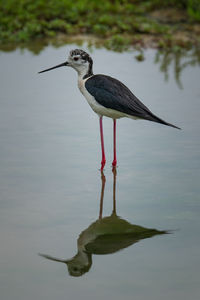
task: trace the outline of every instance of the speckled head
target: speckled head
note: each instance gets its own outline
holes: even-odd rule
[[[79,74],[79,75],[83,75],[83,79],[93,75],[92,66],[93,68],[93,61],[89,54],[81,49],[73,49],[75,50],[71,50],[68,58],[69,66],[73,67]]]
[[[68,57],[68,61],[50,68],[44,70],[39,72],[40,73],[41,73],[55,69],[63,66],[67,66],[71,67],[77,71],[80,77],[84,79],[89,77],[93,75],[93,71],[92,69],[93,65],[93,61],[89,54],[84,51],[81,49],[74,49],[76,50],[71,50]]]
[[[78,58],[79,59],[83,60],[83,62],[88,62],[92,64],[93,63],[92,59],[89,54],[81,49],[74,49],[76,50],[71,50],[70,53],[70,58],[75,59],[76,62]]]

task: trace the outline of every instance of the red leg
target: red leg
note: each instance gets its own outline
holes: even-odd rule
[[[104,143],[103,132],[103,128],[102,117],[100,117],[100,132],[101,142],[102,156],[101,167],[101,171],[102,171],[105,165],[106,161],[104,147]]]
[[[116,167],[117,165],[116,150],[116,119],[113,119],[113,143],[114,157],[112,164],[113,167]]]

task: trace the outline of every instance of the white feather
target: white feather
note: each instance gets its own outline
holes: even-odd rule
[[[82,79],[82,75],[80,76],[78,76],[78,85],[79,89],[83,95],[86,99],[88,103],[95,113],[96,113],[100,116],[104,116],[116,119],[124,117],[134,118],[135,120],[135,117],[133,117],[122,112],[108,108],[105,107],[99,104],[95,99],[87,90],[85,87],[85,82],[91,77],[84,79]]]

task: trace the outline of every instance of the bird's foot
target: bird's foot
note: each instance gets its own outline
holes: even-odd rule
[[[116,172],[117,164],[117,160],[113,160],[112,165],[112,172]]]
[[[117,168],[117,161],[115,158],[112,163],[112,172],[116,172]]]
[[[101,172],[102,172],[106,163],[106,160],[105,159],[101,161]]]
[[[113,168],[114,167],[117,167],[117,160],[115,158],[112,163]]]

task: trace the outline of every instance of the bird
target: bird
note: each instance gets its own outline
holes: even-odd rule
[[[50,68],[43,70],[37,73],[45,72],[62,67],[70,67],[77,71],[78,75],[78,87],[80,91],[86,99],[88,103],[93,110],[99,117],[101,147],[102,156],[101,163],[101,171],[103,171],[106,161],[103,131],[103,116],[108,117],[113,119],[113,160],[112,165],[115,169],[117,165],[116,144],[116,120],[125,117],[133,119],[142,119],[158,123],[175,128],[182,129],[163,120],[157,116],[148,108],[133,94],[129,88],[120,81],[110,76],[101,74],[93,74],[93,61],[90,55],[82,49],[74,49],[69,52],[68,58],[65,62]]]

